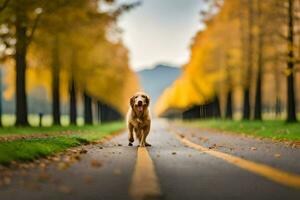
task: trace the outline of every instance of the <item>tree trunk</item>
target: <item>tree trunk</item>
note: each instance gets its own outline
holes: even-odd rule
[[[213,102],[213,117],[215,118],[219,118],[221,117],[221,113],[220,104],[219,98],[220,97],[216,96]]]
[[[262,82],[261,72],[259,72],[258,73],[256,89],[255,102],[254,119],[257,120],[262,120],[262,96],[261,92]],[[260,66],[259,68],[261,68]],[[260,69],[258,70],[260,71]]]
[[[2,120],[2,113],[3,115],[2,110],[2,90],[3,92],[2,87],[2,70],[0,67],[0,127],[4,126],[3,125]]]
[[[101,122],[101,102],[98,100],[96,104],[97,104],[96,108],[97,106],[97,121],[99,125]]]
[[[84,120],[85,124],[87,124],[91,125],[93,123],[92,108],[92,100],[90,96],[85,92],[84,93]]]
[[[250,93],[249,88],[245,89],[244,90],[244,101],[243,106],[244,104],[243,111],[243,120],[249,120],[250,118]]]
[[[53,124],[56,125],[61,125],[60,118],[60,77],[59,79],[60,71],[59,51],[59,42],[57,36],[53,44],[52,61],[52,108]]]
[[[294,87],[294,18],[293,14],[294,10],[294,0],[288,0],[288,53],[287,66],[288,70],[287,81],[287,122],[297,122],[296,113],[295,90]]]
[[[280,117],[281,115],[282,110],[281,107],[281,102],[279,96],[276,97],[275,107],[275,111],[276,117]]]
[[[231,68],[229,62],[230,56],[231,55],[227,54],[226,59],[227,60],[226,67],[227,82],[226,84],[228,85],[227,92],[225,114],[225,118],[228,119],[232,119],[233,117],[232,100],[232,94],[233,96],[232,87],[233,89],[232,79]]]
[[[262,120],[262,87],[263,59],[263,51],[264,39],[263,26],[261,17],[261,2],[258,2],[258,8],[259,26],[258,45],[258,63],[257,78],[256,89],[255,100],[254,115],[254,119],[257,120]]]
[[[75,81],[73,77],[72,78],[70,82],[70,124],[74,125],[78,124],[76,123],[77,117],[77,109],[76,104],[77,104],[76,100],[76,96]]]
[[[15,20],[16,36],[15,60],[16,66],[16,125],[19,126],[29,126],[27,117],[28,113],[27,108],[26,83],[26,69],[27,39],[27,35],[26,37],[27,28],[25,24],[26,16],[23,10],[21,9],[17,9],[16,12],[16,22]]]
[[[232,119],[233,117],[232,102],[232,91],[230,91],[232,90],[228,91],[227,96],[226,106],[226,110],[225,117],[228,119]]]
[[[244,88],[245,86],[244,93],[244,98],[243,115],[243,119],[245,120],[249,120],[250,118],[250,92],[252,75],[253,53],[253,36],[252,32],[253,24],[253,4],[252,0],[248,0],[248,43],[247,50],[248,48],[247,55],[247,66],[245,82],[246,81]]]
[[[108,122],[108,110],[106,104],[102,103],[100,103],[100,108],[101,106],[100,110],[101,110],[100,114],[101,122],[102,123]]]

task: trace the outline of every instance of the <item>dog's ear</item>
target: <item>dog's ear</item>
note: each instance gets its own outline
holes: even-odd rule
[[[132,96],[130,99],[130,105],[133,109],[134,104],[135,96]]]
[[[150,98],[147,94],[146,96],[146,99],[145,100],[148,107],[150,103]]]

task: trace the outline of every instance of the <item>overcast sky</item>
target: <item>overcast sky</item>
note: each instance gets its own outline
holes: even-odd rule
[[[128,13],[124,14],[119,21],[119,25],[123,30],[123,40],[125,44],[129,49],[130,53],[130,59],[131,65],[134,70],[138,70],[150,67],[158,63],[166,63],[179,66],[186,63],[189,57],[189,47],[193,37],[199,29],[203,28],[200,19],[199,13],[203,4],[201,0],[143,0],[141,5]],[[137,0],[118,0],[122,2],[134,2]]]

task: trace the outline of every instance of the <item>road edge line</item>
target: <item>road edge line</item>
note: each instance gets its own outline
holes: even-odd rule
[[[192,142],[181,135],[177,134],[175,134],[176,138],[189,147],[208,154],[221,159],[225,161],[241,168],[268,179],[277,183],[297,189],[300,189],[300,175],[287,172],[277,169],[267,165],[248,160],[232,155],[228,154],[218,151],[207,148],[200,145]]]

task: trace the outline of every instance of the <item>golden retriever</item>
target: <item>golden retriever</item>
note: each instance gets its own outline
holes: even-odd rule
[[[129,142],[128,146],[132,146],[134,139],[133,132],[135,132],[136,137],[139,141],[139,145],[140,147],[151,146],[150,144],[146,142],[146,139],[149,133],[150,129],[151,122],[151,118],[149,109],[150,99],[148,95],[142,92],[139,92],[130,98],[130,107],[127,114],[127,124],[129,132],[128,138]]]

